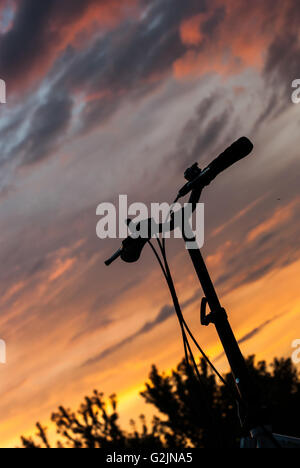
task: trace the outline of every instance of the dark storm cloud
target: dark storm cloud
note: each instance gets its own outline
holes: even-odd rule
[[[52,89],[41,99],[37,99],[34,95],[25,100],[23,104],[18,106],[11,114],[4,115],[1,129],[0,130],[0,164],[3,170],[3,165],[17,162],[17,165],[28,165],[42,161],[52,152],[56,149],[62,138],[66,136],[72,115],[73,104],[71,96],[62,90]],[[7,185],[3,184],[1,179],[1,190],[7,190]],[[5,173],[5,168],[2,172],[2,178]]]
[[[0,37],[1,44],[0,55],[0,68],[3,76],[8,82],[21,79],[26,80],[27,75],[41,62],[45,60],[53,48],[59,48],[64,39],[65,29],[80,20],[91,6],[102,7],[111,8],[114,15],[125,7],[128,2],[121,0],[63,0],[45,0],[41,1],[31,0],[17,1],[17,8],[12,27]],[[117,59],[119,67],[124,71],[132,69],[139,62],[146,73],[154,68],[165,67],[171,64],[174,57],[180,56],[183,52],[176,30],[183,19],[204,10],[206,1],[195,1],[183,2],[179,0],[165,0],[164,2],[156,1],[149,2],[136,2],[149,10],[145,20],[138,24],[137,31],[132,34],[132,41],[127,42],[127,50],[124,55],[120,54]],[[169,55],[165,53],[169,46]],[[147,56],[147,65],[144,61]]]
[[[79,89],[83,89],[87,96],[91,95],[96,97],[87,102],[80,115],[81,125],[81,130],[87,131],[94,126],[106,122],[125,101],[130,99],[137,100],[143,97],[161,83],[159,77],[163,76],[170,68],[175,59],[186,51],[181,42],[178,30],[166,30],[160,25],[147,32],[148,21],[144,20],[143,24],[126,26],[111,34],[110,38],[98,39],[89,50],[78,53],[73,57],[60,79],[56,84],[58,88],[62,86],[68,89],[70,94]],[[97,99],[97,94],[104,94]]]
[[[0,53],[0,68],[3,76],[8,82],[17,79],[26,79],[32,68],[45,59],[52,47],[57,46],[63,38],[63,31],[65,27],[79,20],[91,5],[98,4],[109,5],[109,0],[45,0],[41,1],[31,0],[21,0],[17,2],[17,8],[12,27],[0,37],[1,44]]]
[[[148,9],[150,4],[149,14],[153,17],[159,17],[164,14],[165,18],[165,26],[170,27],[178,26],[183,19],[189,18],[195,15],[207,10],[209,6],[209,0],[189,0],[188,2],[184,2],[181,0],[164,0],[163,2],[160,0],[153,0],[149,2],[149,0],[142,0],[141,3]]]
[[[49,75],[52,80],[45,85],[50,88],[46,99],[41,104],[37,98],[28,110],[25,104],[27,128],[16,122],[9,123],[2,131],[2,136],[5,141],[10,140],[11,132],[17,133],[22,131],[22,137],[16,146],[9,145],[2,154],[2,159],[21,158],[23,165],[35,163],[43,160],[56,148],[61,136],[65,136],[69,127],[73,106],[72,99],[78,91],[87,97],[86,102],[78,116],[78,122],[75,132],[81,134],[100,124],[107,122],[126,99],[138,100],[161,83],[160,77],[171,70],[173,62],[187,51],[182,43],[179,31],[181,20],[205,9],[205,2],[183,2],[176,0],[162,2],[153,2],[147,5],[147,13],[142,20],[127,21],[103,36],[92,39],[83,50],[75,50],[70,47],[58,57]],[[25,0],[19,4],[12,27],[1,39],[0,66],[5,78],[9,80],[12,76],[26,77],[32,67],[46,56],[47,49],[60,42],[60,26],[71,24],[79,18],[93,1],[67,1],[62,3],[56,0],[37,2],[33,0]],[[104,0],[100,3],[109,4]]]
[[[299,77],[300,50],[299,39],[299,26],[300,22],[299,3],[297,0],[290,0],[285,3],[286,9],[286,13],[284,18],[282,27],[274,37],[267,51],[264,67],[264,74],[268,86],[274,88],[274,93],[273,106],[275,106],[276,96],[278,100],[278,95],[283,95],[284,107],[291,104],[291,82]]]
[[[87,47],[80,51],[69,48],[57,60],[51,72],[52,83],[47,102],[39,104],[30,121],[29,129],[18,146],[7,154],[18,158],[21,153],[23,165],[44,160],[56,147],[60,137],[65,135],[70,124],[73,104],[70,97],[79,90],[88,98],[78,117],[78,124],[75,130],[81,134],[98,125],[106,123],[126,100],[138,100],[161,84],[161,77],[170,72],[174,61],[184,56],[187,50],[180,37],[179,27],[183,20],[206,10],[208,6],[205,1],[195,1],[168,0],[147,2],[144,16],[140,21],[128,20],[104,36],[93,39]],[[58,40],[56,28],[48,28],[51,21],[56,25],[70,24],[82,15],[92,2],[49,0],[45,2],[27,0],[20,3],[12,29],[2,37],[0,56],[0,64],[7,73],[16,73],[26,65],[26,69],[30,69],[32,63],[45,53],[46,47]],[[230,120],[230,110],[229,106],[218,116],[212,115],[211,111],[219,96],[213,95],[203,100],[198,109],[197,114],[185,127],[178,145],[178,153],[186,155],[184,165],[198,159],[199,154],[207,152],[221,136],[226,139],[224,132]],[[286,37],[284,42],[279,37],[270,48],[265,69],[266,77],[277,70],[279,74],[298,62],[291,52],[282,54],[294,44],[292,37]],[[202,32],[209,38],[225,19],[225,8],[219,8],[212,12],[202,27]],[[274,109],[274,101],[272,98],[258,120],[257,125],[264,121]],[[2,133],[3,138],[9,137],[9,125]],[[61,96],[56,96],[59,89]]]
[[[212,115],[220,97],[219,92],[215,92],[203,98],[196,108],[195,114],[185,125],[179,138],[178,145],[182,150],[182,146],[191,144],[191,147],[195,145],[195,139],[199,134],[199,130],[202,126],[213,127],[213,123],[214,119]],[[208,142],[207,140],[205,144],[209,146],[210,141],[210,137],[208,137]],[[192,148],[191,150],[192,154],[194,151]]]
[[[202,157],[206,157],[214,148],[222,138],[225,145],[227,141],[227,132],[229,123],[232,118],[232,105],[228,103],[224,104],[221,98],[221,93],[218,91],[212,93],[204,98],[196,107],[194,116],[185,124],[177,143],[175,152],[170,155],[171,160],[176,159],[180,161],[180,170],[184,169],[189,165],[197,161]]]
[[[258,117],[254,125],[255,132],[259,130],[260,126],[265,122],[266,122],[270,119],[275,116],[279,109],[282,109],[282,101],[281,96],[279,96],[277,92],[274,90],[271,94],[264,106],[263,110],[262,111]]]
[[[206,11],[207,6],[205,1],[183,2],[179,0],[169,0],[147,3],[147,12],[140,21],[126,21],[119,27],[103,37],[95,38],[88,48],[82,51],[68,50],[64,60],[58,61],[56,65],[61,77],[54,85],[59,88],[63,87],[71,93],[75,92],[79,89],[92,98],[86,104],[80,116],[81,122],[80,131],[86,131],[94,126],[107,121],[126,100],[138,100],[153,90],[163,82],[162,78],[171,73],[174,62],[185,55],[188,49],[182,42],[180,34],[180,24],[186,19],[198,13]],[[211,21],[205,24],[205,34],[211,34],[222,19],[224,11],[220,9],[212,16]],[[217,131],[220,125],[219,120],[208,129],[212,131]]]
[[[33,0],[25,0],[18,3],[18,7],[12,28],[1,37],[0,62],[0,66],[3,77],[8,81],[23,73],[34,62],[39,58],[40,54],[45,52],[50,40],[54,40],[46,27],[49,20],[49,15],[56,2],[55,0],[49,0],[41,2]]]
[[[163,76],[171,67],[175,60],[184,55],[187,49],[182,43],[179,31],[179,27],[182,20],[196,11],[203,11],[203,2],[193,3],[169,0],[164,2],[155,2],[150,8],[144,19],[139,22],[127,22],[104,38],[97,39],[89,49],[70,57],[70,62],[56,86],[64,85],[71,89],[83,88],[86,92],[91,94],[103,91],[109,91],[112,96],[111,102],[114,108],[116,100],[122,102],[121,96],[126,92],[137,93],[140,87],[146,91],[145,82],[152,88],[151,78],[156,82],[158,76]],[[101,99],[94,104],[94,113],[97,106],[101,107]]]
[[[55,95],[51,93],[45,101],[37,108],[32,117],[27,135],[21,142],[18,147],[13,150],[23,155],[23,164],[26,165],[38,162],[46,158],[57,146],[60,137],[68,127],[72,112],[72,100],[69,96],[62,93]]]
[[[269,48],[265,65],[264,71],[267,76],[272,76],[274,84],[281,84],[282,86],[286,85],[290,91],[291,82],[295,79],[299,77],[300,47],[298,37],[298,27],[296,31],[289,31],[283,32],[280,36],[276,37]]]
[[[222,134],[227,125],[230,115],[230,110],[225,110],[222,114],[212,118],[207,124],[203,131],[197,138],[191,153],[189,162],[193,162],[193,161],[198,159],[200,154],[206,154],[212,145],[216,143]]]
[[[222,22],[225,18],[226,14],[226,9],[224,6],[217,8],[213,13],[211,17],[210,17],[203,23],[202,28],[201,27],[203,33],[208,36],[212,36],[218,27]]]
[[[50,73],[51,85],[47,102],[36,105],[35,113],[27,116],[29,130],[22,131],[22,139],[18,145],[3,152],[1,156],[6,160],[10,157],[21,158],[24,165],[44,160],[56,147],[61,137],[65,137],[71,121],[73,103],[70,97],[75,98],[78,91],[86,102],[81,106],[73,136],[80,135],[101,124],[105,124],[126,101],[140,99],[153,90],[163,82],[162,78],[171,72],[173,63],[187,53],[187,46],[182,43],[179,28],[183,20],[210,8],[206,1],[165,0],[139,3],[145,10],[141,19],[127,20],[103,36],[92,38],[85,48],[75,50],[70,46],[58,57]],[[36,61],[45,54],[46,48],[60,41],[60,26],[74,23],[95,0],[85,2],[49,0],[45,2],[26,0],[19,4],[12,28],[1,37],[0,66],[8,74],[20,74],[31,68]],[[227,142],[225,131],[230,121],[232,129],[231,107],[227,106],[221,115],[214,115],[211,111],[219,96],[212,96],[203,100],[199,107],[197,115],[185,127],[178,145],[178,154],[184,155],[184,165],[198,159],[200,154],[210,150],[221,136]],[[271,81],[286,73],[291,77],[296,73],[300,57],[297,47],[294,20],[289,34],[275,37],[268,51],[264,74]],[[226,19],[224,7],[213,10],[202,25],[202,33],[209,39]],[[282,104],[280,97],[273,96],[257,120],[257,126],[274,114],[274,105],[278,110]],[[0,132],[3,139],[8,139],[11,134],[10,123]],[[286,78],[282,86],[291,94],[290,81]],[[12,129],[17,132],[16,123]],[[49,29],[49,24],[55,25]]]
[[[104,124],[109,121],[110,117],[116,112],[119,106],[119,98],[102,98],[93,100],[86,105],[81,113],[80,118],[81,122],[78,129],[79,132],[84,133],[92,129],[96,126],[100,124]]]

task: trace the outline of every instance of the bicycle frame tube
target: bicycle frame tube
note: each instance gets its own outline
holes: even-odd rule
[[[255,388],[250,378],[246,364],[237,341],[230,325],[226,312],[222,307],[212,281],[201,253],[200,249],[187,249],[211,312],[210,318],[210,322],[214,324],[230,366],[239,395],[247,414],[251,417],[247,422],[251,428],[263,423],[260,419],[260,409],[258,408]],[[192,193],[189,201],[195,205],[198,203],[201,195],[201,189]]]

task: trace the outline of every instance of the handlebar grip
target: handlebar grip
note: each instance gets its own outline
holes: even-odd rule
[[[210,163],[206,170],[210,173],[210,179],[212,180],[219,174],[240,160],[246,157],[252,152],[253,148],[253,144],[249,139],[245,137],[241,137],[216,158],[212,163]]]
[[[222,153],[214,160],[196,177],[190,181],[181,188],[178,193],[177,200],[182,197],[188,194],[192,190],[196,188],[203,188],[211,183],[215,178],[219,174],[231,166],[238,161],[244,158],[250,154],[253,149],[253,145],[249,139],[245,137],[241,137]]]
[[[114,254],[113,255],[111,258],[104,262],[106,266],[109,266],[116,260],[120,257],[123,249],[121,248],[123,247],[119,248],[117,252]]]

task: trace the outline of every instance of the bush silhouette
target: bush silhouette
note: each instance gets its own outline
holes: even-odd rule
[[[57,447],[64,448],[142,449],[185,448],[189,447],[202,448],[220,447],[227,448],[237,448],[242,434],[237,414],[237,408],[232,395],[234,389],[231,374],[224,375],[228,386],[217,382],[215,377],[208,368],[205,361],[201,360],[199,366],[202,385],[198,382],[188,366],[183,360],[169,376],[159,372],[156,366],[152,367],[145,389],[141,394],[147,403],[155,407],[159,412],[148,426],[143,415],[138,425],[132,420],[130,432],[120,428],[116,396],[112,395],[107,403],[102,393],[94,391],[93,395],[85,398],[77,413],[60,406],[51,418],[56,425],[58,436]],[[299,437],[300,433],[298,415],[300,403],[300,380],[298,372],[290,359],[276,359],[269,365],[264,361],[255,364],[254,356],[250,356],[246,361],[254,382],[260,390],[261,404],[269,407],[270,417],[274,432]],[[22,448],[51,448],[47,435],[47,430],[37,423],[38,431],[35,438],[21,437]]]

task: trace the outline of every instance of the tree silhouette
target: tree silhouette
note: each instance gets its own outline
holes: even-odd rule
[[[158,423],[154,417],[150,433],[143,416],[140,417],[142,425],[142,431],[139,433],[136,429],[135,422],[131,420],[132,432],[127,432],[122,430],[119,425],[118,419],[116,395],[112,395],[109,399],[109,405],[104,400],[104,394],[95,391],[91,397],[86,397],[84,402],[76,413],[63,407],[59,407],[57,412],[53,413],[51,419],[55,424],[60,437],[56,445],[58,448],[98,448],[109,449],[117,447],[120,449],[162,447],[160,435],[157,430]],[[23,448],[50,448],[50,444],[47,436],[47,429],[42,427],[38,422],[36,426],[38,430],[36,435],[37,439],[21,437],[22,444]]]
[[[201,360],[199,366],[201,377],[201,386],[184,360],[168,375],[159,372],[156,366],[152,367],[145,389],[141,394],[147,403],[153,405],[159,412],[159,416],[155,416],[149,428],[143,415],[140,419],[141,429],[131,420],[131,431],[124,431],[119,424],[116,395],[112,395],[106,404],[103,394],[95,391],[91,397],[86,397],[84,402],[76,413],[61,406],[51,419],[55,423],[59,437],[55,446],[69,448],[139,449],[187,448],[185,447],[208,448],[214,447],[237,448],[242,433],[237,415],[237,408],[233,396],[235,391],[231,374],[225,375],[226,385],[217,382],[215,377],[210,371],[205,361]],[[247,359],[247,364],[253,380],[260,391],[261,405],[269,407],[270,419],[274,432],[299,437],[300,378],[296,368],[290,359],[275,359],[269,367],[264,360],[256,364],[253,355]],[[47,430],[38,423],[36,438],[21,438],[23,448],[51,448],[47,435]]]
[[[188,443],[194,447],[238,447],[240,439],[243,435],[237,415],[238,409],[232,396],[235,390],[231,373],[224,376],[228,386],[217,384],[215,376],[211,374],[205,361],[201,361],[200,367],[203,384],[201,388],[189,369],[183,361],[169,377],[158,372],[157,368],[153,365],[150,377],[150,383],[146,384],[146,389],[142,394],[147,403],[156,406],[165,418],[160,418],[159,431],[162,427],[167,435],[167,445],[185,447]],[[275,359],[269,367],[264,360],[256,365],[254,356],[250,356],[246,361],[251,376],[259,391],[261,407],[267,407],[270,420],[274,432],[297,437],[300,437],[299,419],[300,397],[300,379],[296,368],[290,359]]]

